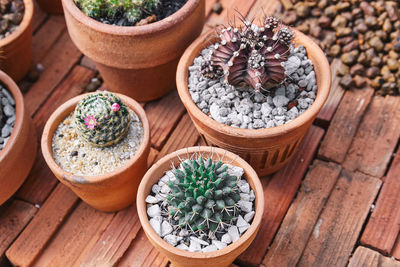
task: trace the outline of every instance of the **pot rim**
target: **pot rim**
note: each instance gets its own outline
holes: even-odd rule
[[[100,183],[119,175],[124,172],[138,160],[146,150],[146,149],[150,144],[150,126],[144,110],[139,103],[125,95],[113,93],[120,97],[125,104],[136,113],[143,125],[143,138],[139,148],[133,157],[131,158],[123,165],[110,172],[101,175],[89,176],[78,176],[64,170],[56,163],[53,157],[52,146],[52,138],[59,124],[54,129],[54,131],[50,132],[53,125],[58,121],[62,122],[74,109],[79,100],[92,93],[86,93],[77,96],[67,101],[55,110],[47,121],[42,134],[41,143],[42,153],[46,162],[54,174],[60,174],[60,177],[72,184],[86,183],[91,184]]]
[[[27,29],[31,23],[31,22],[33,18],[34,8],[33,1],[31,0],[23,0],[25,10],[24,11],[24,15],[22,20],[17,29],[7,37],[0,40],[0,47],[2,47],[8,45],[13,42],[23,34]]]
[[[218,258],[228,254],[244,244],[252,235],[258,231],[264,212],[264,194],[261,182],[256,172],[245,160],[233,153],[221,148],[202,146],[190,147],[181,149],[164,156],[149,169],[143,178],[139,186],[137,197],[137,210],[140,221],[145,232],[153,241],[168,251],[181,257],[184,257],[198,259],[207,259]],[[145,185],[149,183],[154,172],[162,165],[166,162],[170,162],[173,158],[177,158],[181,155],[195,152],[201,152],[216,153],[221,156],[234,161],[230,164],[238,163],[250,174],[245,177],[247,181],[251,180],[254,184],[254,188],[250,187],[256,193],[255,206],[255,215],[250,226],[244,234],[240,238],[223,249],[211,252],[190,252],[174,247],[162,239],[154,230],[150,224],[147,215],[145,199],[150,192],[145,192]]]
[[[6,157],[10,152],[19,138],[21,134],[22,128],[22,123],[24,118],[25,110],[24,99],[22,94],[17,84],[13,81],[11,77],[4,72],[0,70],[0,81],[13,96],[15,102],[16,118],[12,132],[7,143],[4,148],[0,152],[0,164]],[[31,141],[36,142],[36,139]]]
[[[145,25],[137,26],[125,26],[111,25],[103,23],[92,18],[84,14],[76,5],[73,0],[62,0],[63,7],[78,21],[86,25],[95,31],[113,35],[128,36],[134,36],[155,35],[167,30],[173,27],[186,19],[191,15],[193,10],[199,5],[200,1],[205,1],[203,0],[188,0],[181,8],[171,15],[159,21]]]
[[[270,128],[258,129],[245,129],[229,126],[221,123],[213,119],[202,112],[193,101],[188,89],[188,67],[192,65],[194,60],[202,49],[208,46],[209,43],[214,43],[216,38],[215,31],[216,30],[212,29],[207,32],[196,39],[186,50],[180,60],[178,65],[176,78],[177,88],[180,97],[187,110],[190,110],[189,114],[192,115],[207,126],[222,134],[234,137],[257,138],[269,138],[276,137],[283,134],[295,131],[302,126],[304,122],[311,121],[316,116],[323,106],[329,95],[332,79],[330,66],[324,53],[319,46],[308,37],[296,29],[292,29],[295,34],[295,44],[300,44],[305,46],[309,58],[311,61],[311,53],[316,60],[312,60],[314,67],[318,65],[321,70],[321,75],[316,77],[317,83],[320,79],[321,86],[318,87],[315,101],[306,111],[288,123]]]

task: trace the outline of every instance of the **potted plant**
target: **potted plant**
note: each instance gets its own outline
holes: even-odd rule
[[[299,32],[286,27],[273,17],[266,17],[260,26],[243,19],[244,25],[239,27],[232,26],[219,28],[217,37],[214,30],[201,36],[186,50],[179,63],[177,74],[177,86],[180,97],[197,129],[208,144],[218,146],[238,154],[249,162],[256,170],[261,177],[276,171],[290,160],[316,116],[328,97],[331,83],[331,74],[329,64],[322,50],[309,38]]]
[[[162,96],[175,87],[175,74],[178,61],[185,49],[200,33],[204,24],[205,0],[189,0],[176,12],[159,21],[147,23],[158,19],[153,15],[145,17],[153,13],[161,13],[158,18],[168,15],[164,13],[169,9],[162,5],[168,1],[148,0],[136,0],[131,2],[129,8],[120,7],[123,1],[116,1],[120,4],[111,6],[106,4],[93,8],[93,0],[62,0],[66,20],[69,33],[73,41],[82,52],[94,61],[102,77],[109,88],[113,91],[123,93],[139,101],[148,101]],[[109,25],[112,19],[112,23],[127,25],[141,25],[139,26],[125,26]],[[175,1],[183,4],[186,1]],[[104,3],[108,1],[99,1]]]
[[[134,100],[126,96],[103,91],[99,91],[94,93],[81,95],[71,99],[59,107],[51,116],[47,122],[44,129],[41,143],[43,156],[51,170],[60,181],[69,187],[84,201],[95,208],[104,211],[114,211],[122,209],[131,204],[135,199],[138,186],[147,168],[147,159],[150,147],[150,134],[148,121],[142,107]]]
[[[36,132],[30,116],[25,107],[23,97],[18,87],[12,79],[4,72],[0,71],[0,80],[1,84],[0,89],[0,170],[0,205],[12,196],[22,184],[29,173],[33,165],[37,150],[37,145]]]
[[[257,175],[250,165],[236,155],[223,149],[210,147],[193,147],[179,150],[162,158],[150,168],[144,177],[139,187],[137,198],[137,209],[140,221],[145,232],[151,243],[172,262],[173,266],[229,266],[251,243],[254,239],[260,226],[264,207],[264,199],[262,185]]]
[[[13,80],[18,81],[22,79],[29,70],[31,62],[32,52],[32,28],[33,6],[32,0],[7,0],[2,6],[2,20],[7,27],[0,36],[0,68],[10,76]]]
[[[41,8],[47,13],[51,14],[52,15],[61,15],[63,14],[63,10],[61,0],[37,0],[38,3],[40,7]]]

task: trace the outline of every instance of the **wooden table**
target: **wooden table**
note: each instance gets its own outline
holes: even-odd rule
[[[399,235],[400,219],[400,155],[396,155],[400,132],[400,97],[389,96],[385,97],[373,96],[373,89],[343,91],[339,86],[335,73],[339,62],[333,60],[332,69],[334,74],[332,92],[327,102],[292,161],[274,175],[262,178],[265,196],[264,218],[258,236],[248,250],[234,262],[240,266],[256,266],[262,264],[268,266],[375,266],[379,263],[389,266],[400,266],[400,239]],[[69,266],[73,265],[92,266],[168,266],[168,260],[151,246],[140,226],[135,206],[116,213],[105,213],[94,210],[80,200],[53,176],[39,151],[35,164],[27,180],[15,195],[0,210],[0,263],[7,264],[8,260],[19,266]],[[93,64],[74,46],[69,37],[63,17],[48,16],[36,7],[34,22],[33,62],[42,64],[44,68],[39,80],[33,84],[23,81],[20,85],[25,92],[25,101],[40,136],[46,121],[50,115],[60,104],[84,91],[87,84],[96,74]],[[144,104],[151,126],[152,147],[149,163],[176,149],[201,143],[198,134],[174,90],[162,99]],[[262,15],[262,9],[271,15],[282,7],[279,0],[220,0],[224,9],[220,15],[212,12],[212,6],[218,0],[207,0],[207,22],[205,30],[223,22],[237,10],[251,18]]]

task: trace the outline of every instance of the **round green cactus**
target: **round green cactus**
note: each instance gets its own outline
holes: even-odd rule
[[[240,191],[238,185],[238,177],[229,175],[227,171],[228,166],[219,161],[215,162],[210,158],[204,160],[201,156],[198,159],[185,161],[181,163],[182,168],[174,169],[174,174],[177,179],[171,179],[168,183],[169,188],[171,189],[166,198],[169,215],[172,219],[177,221],[180,228],[187,228],[192,232],[209,230],[211,233],[232,224],[232,219],[237,216],[239,211],[238,202],[240,199]]]
[[[93,145],[101,147],[113,145],[123,138],[129,127],[130,121],[130,115],[127,106],[123,103],[121,99],[112,93],[104,91],[96,92],[85,97],[76,106],[74,114],[77,133],[82,138]]]

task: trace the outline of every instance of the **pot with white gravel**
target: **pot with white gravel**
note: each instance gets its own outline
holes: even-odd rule
[[[261,222],[264,206],[264,199],[262,186],[257,174],[249,164],[238,156],[221,148],[207,147],[206,146],[185,148],[165,156],[152,166],[145,175],[139,187],[137,199],[137,208],[140,221],[147,236],[151,243],[172,262],[175,267],[186,266],[190,267],[201,266],[229,266],[253,241],[257,233]]]
[[[207,144],[224,148],[241,156],[262,176],[275,172],[286,164],[292,157],[328,97],[331,84],[331,73],[329,64],[323,52],[311,39],[299,32],[283,25],[273,17],[265,17],[259,26],[244,19],[241,27],[228,26],[217,29],[218,35],[214,29],[201,36],[186,50],[179,63],[177,74],[177,87],[179,95],[198,131]]]

